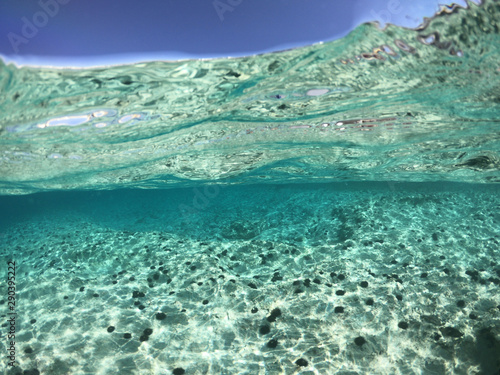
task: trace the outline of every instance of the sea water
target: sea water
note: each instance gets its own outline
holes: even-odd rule
[[[450,5],[417,30],[363,23],[343,39],[282,52],[235,59],[140,63],[132,65],[78,69],[37,68],[0,64],[0,253],[2,261],[0,346],[2,374],[190,374],[497,374],[500,369],[500,69],[499,2],[490,0],[464,8]]]

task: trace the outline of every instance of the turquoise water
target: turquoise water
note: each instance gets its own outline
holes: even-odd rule
[[[500,160],[499,127],[500,69],[499,2],[487,1],[469,8],[447,7],[418,31],[389,26],[383,30],[372,24],[361,25],[341,40],[270,54],[234,59],[144,63],[87,69],[57,69],[0,65],[0,252],[7,277],[9,260],[16,263],[16,306],[10,310],[6,278],[2,278],[0,349],[10,354],[10,319],[15,311],[15,368],[5,355],[0,363],[1,373],[87,374],[498,374],[500,370]]]

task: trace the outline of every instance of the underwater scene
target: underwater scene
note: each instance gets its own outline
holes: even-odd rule
[[[280,52],[240,58],[147,62],[128,65],[87,68],[20,67],[0,61],[0,256],[3,262],[0,283],[0,374],[32,375],[301,374],[500,375],[500,1],[488,0],[478,4],[443,6],[440,12],[416,29],[363,23],[342,39]]]

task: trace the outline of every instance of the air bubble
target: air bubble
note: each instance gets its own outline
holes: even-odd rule
[[[121,117],[118,121],[118,123],[122,123],[120,124],[126,123],[132,121],[130,120],[140,119],[143,117],[142,115],[138,113],[134,113],[134,114],[125,115]]]
[[[390,46],[386,45],[381,45],[379,48],[384,52],[389,55],[393,56],[397,56],[397,54]]]
[[[329,90],[327,89],[310,89],[312,90],[308,90],[306,94],[309,96],[320,96],[325,94],[329,92]]]
[[[417,37],[418,40],[422,43],[427,45],[431,45],[435,43],[436,39],[436,38],[435,34],[431,34],[426,36],[422,35]]]
[[[397,39],[396,38],[395,43],[397,46],[397,47],[406,52],[412,53],[412,54],[416,52],[415,48],[407,44],[404,41]]]
[[[77,126],[85,123],[89,121],[91,116],[87,115],[82,115],[80,116],[68,116],[57,118],[52,119],[46,122],[45,126],[47,127],[68,126]]]

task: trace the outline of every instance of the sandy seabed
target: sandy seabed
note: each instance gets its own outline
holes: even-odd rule
[[[127,192],[115,198],[111,193],[89,193],[91,198],[79,196],[67,204],[53,202],[37,209],[31,208],[0,231],[0,252],[6,266],[8,258],[16,262],[17,299],[16,348],[17,368],[7,367],[7,297],[0,297],[3,322],[0,329],[1,373],[10,374],[138,374],[430,374],[498,374],[500,364],[500,190],[402,188],[392,184],[390,189],[337,189],[321,186],[258,186],[205,190],[173,191],[158,193]],[[3,277],[0,290],[8,290]],[[32,207],[41,198],[30,198]]]

